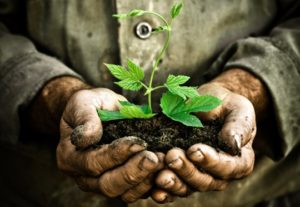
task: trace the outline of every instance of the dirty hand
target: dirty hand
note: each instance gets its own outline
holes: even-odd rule
[[[238,157],[215,149],[207,145],[199,143],[192,146],[185,152],[176,148],[171,150],[166,154],[165,161],[169,168],[160,172],[156,179],[157,185],[166,191],[165,195],[172,193],[173,195],[182,196],[187,196],[192,190],[201,191],[223,190],[227,185],[230,180],[241,178],[248,175],[252,172],[254,164],[254,153],[252,145],[256,132],[256,114],[262,113],[266,109],[268,101],[267,98],[267,93],[262,83],[255,77],[251,74],[243,70],[237,69],[232,69],[225,72],[215,79],[199,88],[199,93],[212,95],[217,97],[222,100],[222,105],[207,113],[199,113],[199,117],[203,120],[211,120],[220,119],[225,121],[220,133],[220,137],[225,144],[229,146],[232,154],[240,154]]]
[[[81,90],[73,95],[68,102],[61,118],[60,131],[61,138],[57,148],[57,161],[59,169],[73,177],[81,189],[88,191],[98,192],[110,197],[121,196],[125,202],[132,202],[140,198],[152,187],[151,178],[153,173],[162,168],[162,161],[160,161],[160,157],[152,152],[145,151],[146,143],[142,140],[135,137],[125,137],[115,141],[110,144],[104,145],[98,148],[91,148],[90,146],[96,143],[101,139],[102,133],[102,127],[101,122],[97,114],[96,109],[117,110],[119,106],[119,100],[125,100],[125,98],[108,89],[100,88],[99,89]]]

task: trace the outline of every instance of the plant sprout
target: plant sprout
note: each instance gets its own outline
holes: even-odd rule
[[[108,121],[122,119],[131,119],[135,118],[140,119],[146,119],[151,118],[156,115],[152,109],[152,92],[164,88],[168,90],[161,96],[160,105],[162,111],[166,116],[187,126],[197,127],[201,127],[203,126],[200,120],[196,116],[190,113],[201,112],[207,112],[215,108],[221,104],[221,100],[215,97],[207,95],[201,96],[198,93],[196,87],[186,86],[181,86],[191,78],[183,75],[177,75],[177,76],[170,74],[163,85],[153,86],[153,81],[156,73],[159,69],[158,66],[169,45],[172,31],[172,22],[180,13],[183,7],[183,2],[173,4],[170,14],[171,17],[169,21],[161,15],[155,12],[135,9],[126,14],[115,14],[114,17],[120,19],[120,20],[145,15],[152,15],[160,19],[163,24],[152,31],[152,33],[159,33],[166,32],[167,36],[164,44],[154,62],[149,80],[148,85],[144,82],[145,77],[143,69],[132,61],[128,59],[127,63],[127,67],[111,64],[105,64],[113,76],[119,80],[119,81],[115,83],[125,90],[138,91],[142,89],[145,91],[144,95],[148,97],[148,105],[138,105],[125,101],[120,101],[121,107],[119,111],[97,110],[98,114],[102,121]]]

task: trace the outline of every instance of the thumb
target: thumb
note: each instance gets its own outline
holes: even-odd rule
[[[82,112],[78,110],[78,116],[82,118],[80,120],[82,124],[76,126],[71,134],[71,141],[73,145],[80,149],[86,148],[90,146],[99,142],[102,136],[103,132],[102,125],[95,108],[91,107],[90,109],[86,109]]]

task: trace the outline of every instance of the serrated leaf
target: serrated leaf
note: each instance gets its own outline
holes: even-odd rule
[[[120,20],[121,20],[125,19],[129,17],[133,17],[142,16],[145,12],[144,10],[140,10],[136,9],[134,10],[133,10],[126,14],[126,13],[117,14],[113,14],[113,17],[118,18]]]
[[[133,105],[129,105],[127,106],[123,106],[120,110],[120,112],[121,114],[129,119],[137,118],[142,119],[147,119],[152,117],[156,115],[157,114],[151,113],[145,113],[145,112],[142,108],[142,106]]]
[[[144,10],[140,10],[136,9],[131,11],[128,13],[128,16],[133,17],[141,16],[146,12]]]
[[[178,3],[174,4],[171,10],[171,15],[172,19],[176,18],[180,13],[183,7],[183,3],[181,2],[182,3]]]
[[[189,114],[189,113],[184,112],[182,113],[173,114],[173,115],[168,118],[170,118],[175,121],[180,122],[185,125],[187,126],[194,127],[203,127],[203,125],[200,120],[199,118],[194,115]]]
[[[172,93],[181,97],[185,100],[188,98],[193,98],[199,96],[198,91],[193,87],[181,86],[177,86],[171,87],[167,86],[168,90]]]
[[[167,115],[174,114],[183,110],[184,104],[184,99],[177,95],[175,95],[170,92],[167,92],[163,94],[161,99],[160,101],[160,105],[162,109],[162,112]]]
[[[160,105],[162,109],[162,112],[171,119],[175,121],[177,121],[187,126],[196,127],[202,127],[202,123],[201,122],[196,116],[192,115],[187,111],[184,111],[185,105],[184,99],[177,95],[175,95],[169,92],[165,92],[162,97]]]
[[[127,64],[129,72],[133,79],[138,80],[143,80],[144,78],[144,72],[142,68],[129,59],[128,58]]]
[[[111,64],[105,64],[105,65],[109,70],[114,77],[120,80],[127,79],[130,75],[128,71],[123,66]]]
[[[126,90],[137,91],[141,89],[142,88],[142,84],[138,81],[130,79],[126,79],[122,80],[114,83],[120,86],[122,88]]]
[[[188,98],[192,98],[200,95],[197,92],[196,88],[192,87],[184,86],[179,86],[182,84],[186,83],[190,78],[191,77],[181,75],[177,76],[171,75],[169,75],[165,84],[165,85],[170,92],[181,97],[185,100]]]
[[[158,33],[166,31],[170,31],[171,30],[170,26],[166,25],[162,26],[160,26],[156,28],[151,32],[154,33]]]
[[[122,105],[120,106],[129,106],[136,105],[128,101],[120,101],[118,102]]]
[[[136,105],[127,101],[119,101],[122,107],[123,106],[137,106],[146,114],[150,114],[152,113],[150,107],[147,105]]]
[[[215,97],[207,95],[203,96],[198,96],[190,100],[185,102],[183,98],[177,95],[175,95],[170,92],[165,92],[162,97],[160,105],[164,114],[173,120],[180,122],[185,125],[190,126],[197,127],[201,127],[202,125],[201,121],[195,116],[190,113],[197,112],[207,112],[213,109],[221,104],[221,100]]]
[[[183,84],[187,82],[190,78],[190,77],[182,75],[175,76],[173,75],[169,75],[167,79],[167,80],[166,84],[170,86],[175,86]]]
[[[186,105],[184,110],[187,110],[191,112],[207,112],[212,110],[219,106],[222,102],[221,100],[216,97],[208,95],[201,95],[203,96],[198,96],[191,99],[187,101]]]
[[[116,120],[125,119],[127,118],[118,111],[113,111],[103,110],[97,109],[98,116],[100,117],[101,121],[109,121]]]
[[[116,78],[120,80],[120,81],[114,83],[127,90],[137,91],[141,89],[143,85],[142,86],[141,80],[145,79],[144,78],[144,71],[138,65],[134,63],[130,60],[128,60],[128,70],[124,67],[119,65],[109,64],[105,64],[110,71],[112,75]]]

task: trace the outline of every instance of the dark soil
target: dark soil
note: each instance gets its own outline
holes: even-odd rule
[[[126,136],[135,136],[140,138],[144,140],[148,143],[148,150],[153,151],[165,152],[174,147],[178,147],[184,149],[188,149],[192,145],[198,143],[204,143],[213,147],[224,151],[233,154],[237,154],[232,152],[230,148],[228,147],[218,139],[218,135],[221,129],[222,125],[221,121],[216,121],[209,123],[204,124],[204,128],[199,128],[189,127],[185,126],[180,123],[171,120],[163,115],[159,115],[151,119],[141,119],[121,120],[108,122],[104,124],[104,131],[103,136],[99,144],[103,144],[110,143],[114,140]]]

